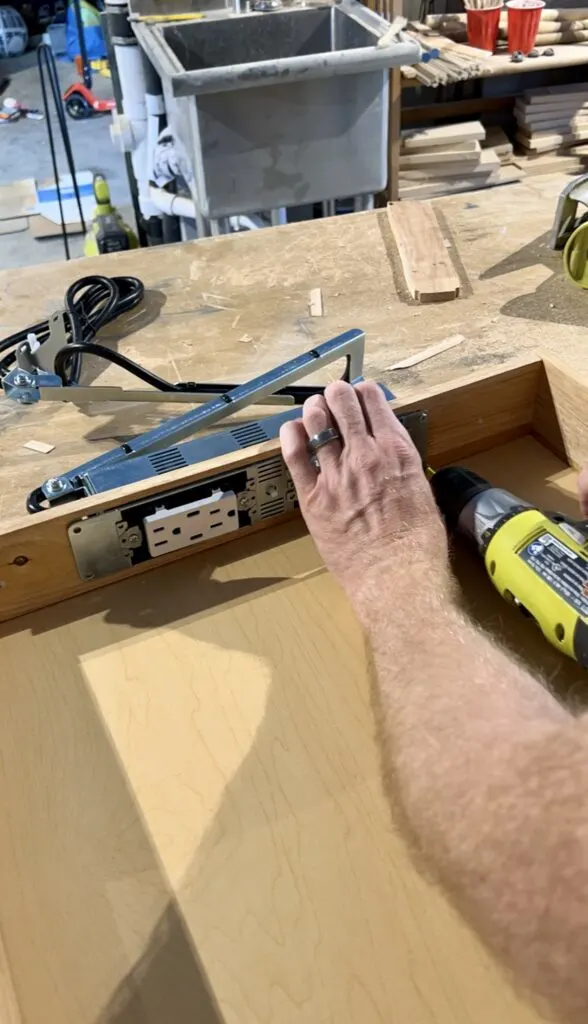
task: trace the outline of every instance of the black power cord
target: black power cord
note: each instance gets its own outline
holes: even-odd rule
[[[129,358],[94,341],[99,330],[119,316],[135,308],[144,298],[144,284],[136,277],[111,277],[93,275],[79,279],[70,286],[65,296],[65,320],[67,344],[57,352],[54,363],[54,372],[66,387],[79,384],[83,354],[94,355],[116,364],[157,390],[163,392],[187,392],[204,396],[225,395],[238,385],[227,383],[203,382],[170,382],[149,371]],[[26,341],[29,334],[34,334],[41,345],[49,338],[49,321],[45,319],[14,334],[0,342],[0,364],[0,383],[16,364],[16,347]],[[279,389],[276,394],[290,398],[294,404],[301,405],[310,396],[323,393],[324,386],[293,385]],[[349,359],[342,379],[349,380]]]
[[[144,298],[144,284],[135,277],[109,277],[98,275],[91,275],[75,281],[65,293],[65,321],[67,345],[56,354],[54,370],[65,386],[79,384],[83,353],[98,355],[123,367],[136,376],[160,390],[174,390],[175,386],[152,374],[131,360],[103,346],[94,344],[93,340],[101,328],[123,314],[135,308]],[[34,334],[41,345],[49,338],[49,320],[44,319],[0,341],[0,381],[16,365],[16,347],[26,341],[29,334]]]

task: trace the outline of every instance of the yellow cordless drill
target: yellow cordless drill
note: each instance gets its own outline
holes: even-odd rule
[[[588,523],[572,520],[562,514],[543,512],[505,490],[495,487],[472,471],[458,467],[448,467],[433,474],[431,484],[436,500],[450,531],[458,531],[471,538],[477,545],[493,584],[506,600],[535,621],[546,638],[558,649],[574,659],[583,667],[588,667]]]
[[[96,204],[92,216],[92,221],[84,241],[84,256],[92,256],[129,250],[138,247],[138,241],[131,228],[123,220],[121,216],[111,202],[108,184],[105,178],[99,174],[95,174],[93,180],[93,187]]]

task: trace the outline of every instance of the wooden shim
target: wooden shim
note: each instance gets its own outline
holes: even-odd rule
[[[547,152],[558,149],[566,145],[570,145],[577,141],[579,142],[588,139],[588,128],[571,133],[561,134],[537,133],[532,136],[529,136],[521,132],[517,132],[516,138],[525,148],[539,152]]]
[[[438,148],[428,151],[418,151],[406,154],[401,153],[400,160],[400,169],[424,167],[435,167],[440,164],[475,166],[479,163],[481,152],[480,144],[475,142],[476,148],[468,151],[462,151],[457,148],[445,150]]]
[[[480,149],[480,143],[476,140],[466,140],[462,142],[449,145],[437,146],[432,146],[428,149],[420,150],[416,152],[410,149],[406,150],[401,144],[401,156],[403,156],[420,159],[422,155],[428,155],[437,157],[442,153],[462,154],[463,153],[479,153]]]
[[[588,115],[581,117],[555,117],[549,121],[543,121],[539,123],[529,123],[518,118],[516,119],[521,132],[531,138],[538,135],[553,134],[565,134],[578,132],[582,132],[588,125]]]
[[[584,93],[588,97],[588,83],[572,84],[553,86],[523,91],[523,98],[526,103],[532,104],[542,102],[548,97],[557,97],[562,95]]]
[[[485,130],[480,122],[473,121],[454,125],[449,125],[426,129],[417,129],[402,132],[402,142],[404,150],[424,149],[458,144],[466,140],[473,141],[482,141],[485,136]]]
[[[446,301],[459,296],[460,282],[449,255],[432,206],[428,203],[408,202],[388,204],[387,210],[389,222],[395,239],[409,292],[418,302]]]
[[[521,180],[525,175],[524,171],[511,163],[493,172],[487,177],[473,177],[462,179],[452,179],[448,178],[428,181],[428,183],[414,184],[401,188],[401,196],[403,201],[432,199],[448,195],[471,192],[491,187],[506,185]]]
[[[403,181],[425,181],[429,180],[440,181],[447,179],[481,177],[488,177],[500,168],[500,159],[492,148],[483,150],[480,154],[477,164],[471,165],[460,163],[445,164],[438,166],[433,165],[428,168],[401,170],[401,188]]]
[[[322,291],[320,287],[309,290],[309,315],[312,317],[322,317],[324,313]]]
[[[448,337],[437,343],[427,347],[414,354],[387,367],[386,371],[395,371],[410,368],[453,348],[462,343],[466,340],[464,335],[457,334],[452,336]]]
[[[533,104],[526,103],[521,99],[517,99],[515,103],[515,111],[528,118],[539,118],[548,115],[563,113],[572,113],[584,111],[588,111],[588,93],[584,96],[580,95],[573,97],[560,97],[555,102],[549,101]]]

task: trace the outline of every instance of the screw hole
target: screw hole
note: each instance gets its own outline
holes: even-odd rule
[[[75,534],[79,534],[82,532],[82,528],[79,526],[74,526],[72,532]]]
[[[496,567],[496,565],[495,561],[491,561],[489,568],[490,574],[492,577],[495,573]]]
[[[559,622],[555,627],[555,635],[558,641],[561,642],[565,639],[565,630],[564,626]]]
[[[27,564],[29,560],[27,556],[23,555],[19,555],[14,558],[13,564],[17,566],[23,566]]]

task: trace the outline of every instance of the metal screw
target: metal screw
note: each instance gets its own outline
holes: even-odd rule
[[[64,478],[56,477],[58,478],[50,478],[45,485],[46,490],[49,494],[56,495],[67,489],[68,483]]]
[[[245,494],[244,494],[240,496],[239,501],[239,506],[243,508],[248,506],[249,501],[249,497]]]
[[[27,564],[29,560],[27,556],[23,555],[19,555],[14,558],[13,564],[17,566],[23,566]]]
[[[23,372],[17,372],[14,376],[13,381],[14,385],[18,387],[30,386],[33,382],[29,375]]]
[[[279,489],[277,485],[273,484],[266,487],[266,495],[271,498],[275,498],[279,496]]]

